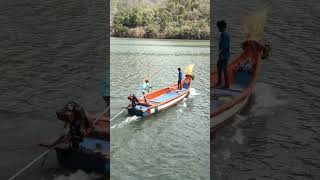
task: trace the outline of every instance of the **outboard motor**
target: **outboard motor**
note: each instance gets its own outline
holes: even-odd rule
[[[137,104],[138,102],[139,104],[139,101],[137,97],[133,94],[130,94],[128,97],[129,101],[130,99],[131,104],[130,104],[133,109]]]

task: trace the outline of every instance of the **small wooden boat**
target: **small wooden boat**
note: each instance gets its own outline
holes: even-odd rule
[[[192,74],[192,70],[193,66],[188,66],[187,69],[185,77],[182,81],[181,83],[182,87],[180,91],[178,88],[178,84],[176,83],[171,86],[157,90],[151,92],[146,95],[146,103],[144,97],[136,98],[135,95],[131,95],[127,98],[132,102],[126,107],[128,111],[129,115],[134,115],[142,117],[148,116],[157,112],[162,111],[175,105],[182,100],[187,96],[190,90],[193,78]]]
[[[61,111],[57,112],[58,119],[65,122],[65,127],[69,128],[68,134],[64,135],[60,137],[56,140],[49,143],[39,144],[43,146],[50,148],[54,147],[57,155],[57,158],[61,165],[67,168],[77,169],[81,169],[90,172],[94,172],[98,173],[105,174],[109,173],[110,167],[110,161],[109,157],[110,147],[110,131],[109,129],[110,125],[108,111],[98,115],[94,113],[85,112],[81,107],[80,110],[76,110],[65,108]],[[71,104],[69,103],[65,106],[67,107]]]
[[[217,72],[216,70],[211,73],[211,98],[210,103],[211,129],[211,133],[216,131],[219,128],[231,122],[233,116],[241,110],[247,103],[252,93],[255,86],[258,74],[260,70],[261,62],[261,58],[264,58],[268,56],[269,46],[265,45],[262,45],[256,41],[251,40],[245,41],[242,45],[243,52],[238,56],[230,63],[228,65],[229,88],[223,88],[214,86],[217,82]],[[224,80],[222,77],[222,83]]]

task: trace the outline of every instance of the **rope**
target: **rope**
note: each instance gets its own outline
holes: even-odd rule
[[[124,109],[121,111],[115,116],[111,119],[109,120],[111,121],[115,119],[117,117],[123,112],[127,109]]]
[[[51,151],[58,145],[63,142],[63,141],[60,142],[51,147],[40,155],[34,159],[23,168],[17,172],[17,173],[10,177],[8,180],[13,180],[23,173],[25,171],[28,169],[34,164],[49,153]],[[65,141],[67,141],[70,137],[64,140]]]
[[[36,158],[32,161],[19,171],[11,177],[7,180],[13,180],[21,174],[26,170],[29,168],[36,162],[49,153],[53,148],[51,148],[49,149]]]

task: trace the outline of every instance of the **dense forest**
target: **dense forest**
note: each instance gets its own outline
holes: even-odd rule
[[[186,39],[209,39],[210,4],[210,0],[136,0],[113,0],[111,8],[111,18],[112,36],[119,37],[150,38]]]

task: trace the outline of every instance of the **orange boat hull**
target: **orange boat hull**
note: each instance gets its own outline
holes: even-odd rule
[[[216,70],[211,73],[211,105],[210,109],[211,125],[211,131],[212,133],[216,132],[219,128],[231,122],[233,116],[241,110],[247,103],[252,93],[255,86],[257,77],[260,70],[261,64],[261,57],[264,50],[264,46],[254,41],[247,41],[242,44],[243,52],[231,62],[228,66],[228,73],[229,79],[230,89],[222,89],[214,86],[217,82],[217,72]],[[243,67],[243,64],[247,64],[247,67],[252,67],[246,72]]]
[[[129,105],[127,106],[128,112],[130,115],[134,115],[143,117],[148,116],[157,112],[162,111],[175,105],[182,100],[187,96],[190,90],[192,82],[192,76],[188,75],[181,81],[182,89],[178,91],[178,87],[177,83],[171,86],[148,93],[145,97],[146,97],[147,102],[145,102],[144,97],[142,97],[138,99],[139,103],[135,106]]]

